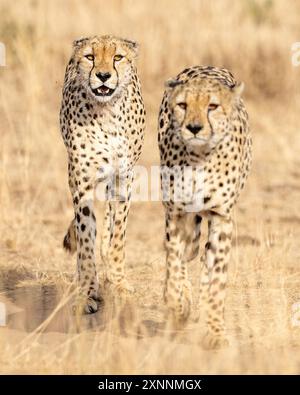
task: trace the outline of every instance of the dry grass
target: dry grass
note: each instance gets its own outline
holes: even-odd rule
[[[229,349],[216,352],[205,351],[198,345],[202,326],[191,321],[184,333],[173,339],[168,330],[159,329],[162,315],[161,298],[164,268],[162,207],[159,203],[133,203],[130,219],[128,241],[128,275],[138,291],[134,309],[121,314],[135,315],[130,328],[126,327],[108,311],[104,315],[104,323],[90,318],[83,322],[90,330],[56,332],[47,330],[48,320],[39,331],[26,332],[42,309],[51,310],[46,299],[35,298],[22,324],[11,319],[7,328],[0,328],[0,373],[296,373],[300,372],[300,328],[291,328],[292,304],[300,300],[299,242],[300,230],[299,141],[300,68],[291,67],[291,43],[299,40],[299,2],[274,0],[220,1],[216,2],[167,0],[159,1],[136,0],[102,1],[84,0],[63,1],[16,1],[2,0],[0,4],[0,40],[7,45],[7,67],[0,69],[0,116],[1,134],[0,155],[1,231],[0,250],[0,280],[4,287],[22,280],[21,287],[35,291],[51,285],[65,292],[75,270],[75,262],[63,254],[61,241],[72,214],[72,209],[66,175],[66,153],[58,130],[58,114],[64,70],[73,39],[84,35],[110,33],[135,39],[141,43],[139,67],[147,109],[147,135],[141,163],[147,165],[159,162],[156,146],[156,116],[163,89],[163,82],[186,66],[194,64],[211,64],[227,67],[246,84],[246,100],[250,115],[254,138],[254,164],[249,182],[236,210],[236,238],[230,270],[227,304],[227,320],[231,342]],[[196,261],[191,263],[190,274],[195,287],[200,271]],[[147,321],[143,329],[140,323],[140,315]]]

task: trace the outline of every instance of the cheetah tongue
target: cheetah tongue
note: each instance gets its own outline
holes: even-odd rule
[[[107,94],[111,91],[110,90],[109,88],[105,86],[102,86],[98,88],[97,91],[99,94]]]

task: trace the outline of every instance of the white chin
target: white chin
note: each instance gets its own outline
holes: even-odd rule
[[[206,146],[209,142],[208,140],[200,138],[193,138],[186,140],[187,144],[191,146],[198,147],[202,147]]]
[[[93,95],[93,96],[95,99],[96,100],[101,103],[105,103],[109,102],[114,98],[115,94],[114,95],[115,91],[112,95],[108,96],[99,96]]]

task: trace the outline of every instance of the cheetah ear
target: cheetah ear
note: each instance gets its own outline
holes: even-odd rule
[[[185,82],[172,78],[168,79],[165,83],[165,87],[168,88],[174,88],[179,85],[181,85]]]
[[[133,58],[136,58],[138,56],[139,48],[139,44],[133,40],[123,39],[123,41],[126,47],[129,49],[133,56]]]
[[[73,41],[73,47],[74,49],[78,49],[79,48],[89,40],[90,39],[86,37],[82,37],[82,38],[77,39]]]
[[[237,82],[234,87],[231,88],[232,92],[233,92],[235,97],[241,97],[242,94],[244,90],[244,86],[245,86],[243,82]]]

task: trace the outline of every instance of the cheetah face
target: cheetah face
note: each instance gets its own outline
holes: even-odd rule
[[[97,101],[103,103],[111,101],[113,97],[118,97],[123,92],[127,85],[131,82],[133,62],[137,56],[137,45],[135,42],[110,36],[103,36],[101,37],[95,37],[77,40],[74,44],[74,53],[77,64],[77,68],[82,85],[86,88],[87,92]]]
[[[214,80],[192,80],[187,83],[182,83],[175,81],[167,81],[167,86],[171,89],[170,96],[170,103],[172,111],[172,121],[176,131],[185,144],[211,149],[215,147],[225,136],[230,130],[230,116],[235,102],[241,95],[243,88],[243,84],[237,84],[234,88],[229,88]]]

